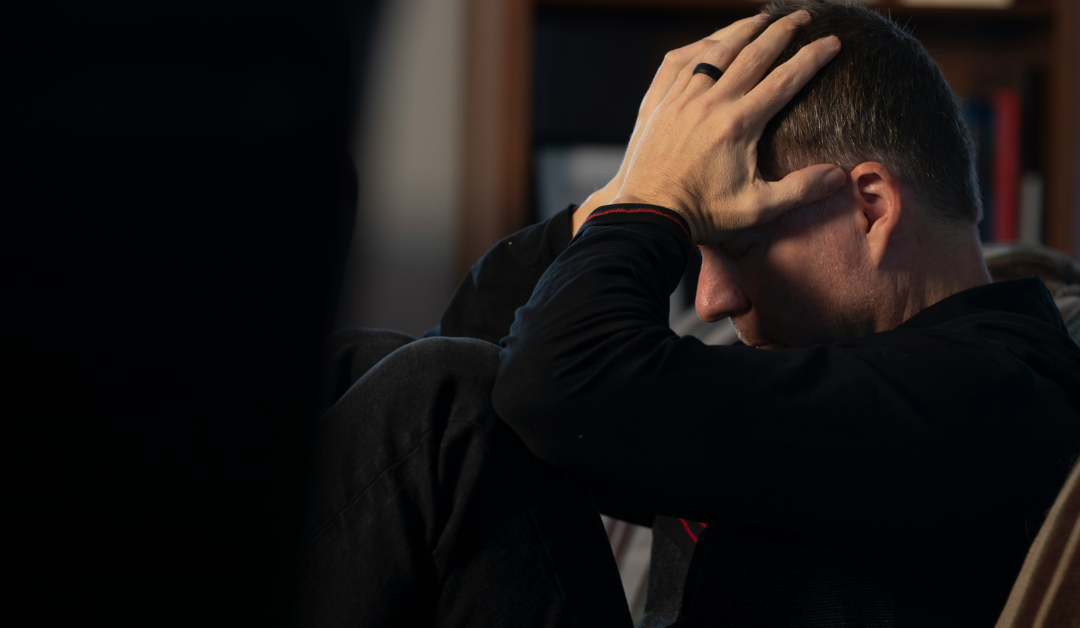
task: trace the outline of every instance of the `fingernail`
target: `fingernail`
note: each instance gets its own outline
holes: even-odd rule
[[[757,23],[767,23],[771,17],[767,14],[762,13],[757,15],[752,20]]]
[[[839,169],[835,169],[828,172],[823,178],[823,182],[826,193],[830,194],[840,189],[846,184],[847,176],[843,170]]]
[[[830,35],[829,37],[825,38],[824,43],[828,48],[832,49],[836,49],[840,48],[840,40],[834,35]]]
[[[811,21],[811,17],[807,11],[803,10],[800,10],[795,12],[790,15],[790,19],[798,24],[805,24]]]

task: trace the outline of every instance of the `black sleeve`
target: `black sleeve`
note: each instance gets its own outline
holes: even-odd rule
[[[540,278],[556,257],[566,249],[571,237],[571,216],[576,207],[571,205],[547,221],[530,226],[500,241],[474,264],[457,289],[436,327],[425,332],[424,336],[470,337],[498,344],[508,333],[517,309],[527,302]]]
[[[542,277],[504,341],[501,372],[493,393],[495,408],[537,456],[584,479],[604,498],[629,508],[698,521],[735,520],[859,548],[885,549],[895,555],[938,547],[941,539],[973,538],[988,525],[975,517],[1030,500],[1021,488],[1041,463],[1032,452],[1061,450],[1044,434],[1069,435],[1065,428],[1035,427],[1028,408],[1000,404],[1001,393],[1021,379],[1023,366],[977,336],[945,333],[936,329],[884,332],[852,343],[770,351],[741,346],[706,346],[693,337],[677,337],[667,325],[668,298],[687,262],[691,246],[683,225],[661,208],[608,207],[599,209]]]

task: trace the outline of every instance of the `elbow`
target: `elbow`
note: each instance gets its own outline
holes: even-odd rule
[[[500,417],[519,434],[535,426],[548,411],[543,391],[547,386],[542,360],[526,347],[516,342],[511,338],[506,338],[506,345],[500,353],[500,369],[493,388],[492,397],[493,406]]]
[[[568,451],[565,432],[567,427],[566,415],[562,410],[562,399],[558,392],[561,387],[556,379],[552,377],[549,362],[536,351],[507,339],[506,347],[502,350],[500,371],[493,388],[492,397],[493,406],[500,417],[523,441],[532,453],[545,462],[554,466],[567,467],[570,461],[565,458]]]

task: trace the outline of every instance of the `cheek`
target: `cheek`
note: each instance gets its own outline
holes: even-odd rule
[[[764,289],[760,303],[762,316],[785,329],[786,333],[805,331],[821,325],[832,307],[831,289],[833,269],[824,248],[793,239],[773,243],[758,267],[757,284]]]
[[[770,291],[799,295],[812,288],[820,279],[823,273],[827,271],[827,261],[822,253],[822,249],[800,239],[789,238],[772,243],[761,260],[759,271],[762,280],[770,286]]]

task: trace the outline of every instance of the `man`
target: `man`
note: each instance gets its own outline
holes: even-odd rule
[[[669,56],[653,81],[619,176],[578,209],[504,240],[476,265],[451,304],[436,333],[502,342],[502,352],[475,340],[380,338],[396,350],[369,372],[360,353],[341,352],[345,385],[366,371],[320,422],[323,451],[307,552],[306,616],[312,624],[628,625],[627,611],[591,496],[614,509],[708,522],[694,552],[675,625],[986,626],[999,614],[1029,543],[1080,449],[1080,355],[1042,283],[1036,278],[991,285],[974,230],[980,214],[970,145],[952,92],[918,43],[891,22],[862,8],[808,1],[767,7],[763,17],[741,22]],[[710,347],[667,328],[667,303],[696,244],[703,253],[696,308],[706,321],[730,317],[746,346]]]

